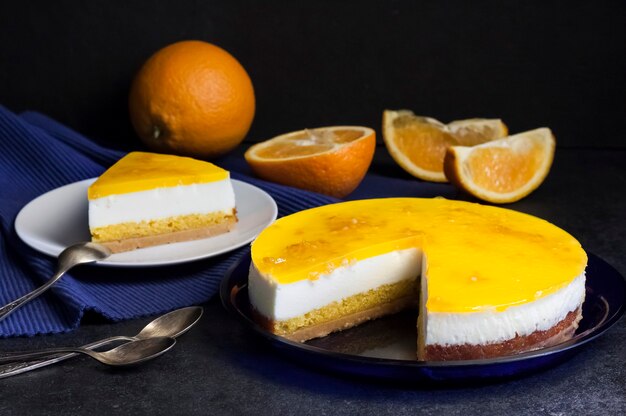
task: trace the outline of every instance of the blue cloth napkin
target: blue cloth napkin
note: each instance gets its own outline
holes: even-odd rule
[[[21,208],[34,198],[57,187],[99,175],[122,156],[124,152],[103,147],[39,113],[27,112],[18,116],[0,105],[0,304],[4,305],[39,286],[53,274],[57,261],[34,250],[21,241],[15,232],[14,221]],[[0,337],[21,336],[67,332],[77,327],[85,311],[91,311],[113,321],[117,321],[162,313],[181,307],[205,302],[217,292],[221,280],[229,268],[250,249],[245,247],[217,257],[185,264],[165,267],[133,269],[92,267],[80,267],[72,270],[46,293],[15,312],[0,323]],[[252,184],[268,192],[276,201],[280,217],[303,209],[335,202],[335,198],[262,181],[241,173],[248,169],[240,155],[223,158],[216,163],[230,170],[232,177]],[[351,195],[352,199],[389,196],[449,196],[453,189],[445,185],[424,184],[413,180],[392,179],[369,174],[362,185]]]

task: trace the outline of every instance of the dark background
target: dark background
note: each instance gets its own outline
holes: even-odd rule
[[[0,103],[16,112],[36,109],[91,137],[125,150],[142,147],[128,121],[127,94],[134,73],[153,52],[177,40],[200,39],[215,43],[232,53],[246,67],[255,87],[258,110],[247,141],[263,140],[284,132],[323,125],[356,124],[374,127],[379,134],[382,110],[404,108],[445,121],[474,117],[502,117],[513,133],[546,125],[553,129],[560,147],[626,147],[623,125],[626,108],[626,1],[305,1],[184,0],[110,1],[64,1],[3,1],[0,6]]]

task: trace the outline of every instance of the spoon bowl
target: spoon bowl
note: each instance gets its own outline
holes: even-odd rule
[[[172,311],[157,318],[147,324],[138,334],[133,337],[135,339],[143,339],[155,337],[169,337],[176,338],[189,330],[201,317],[203,313],[203,308],[198,306],[190,306]]]
[[[88,349],[77,350],[76,352],[81,352],[88,355],[104,364],[115,366],[125,366],[136,365],[155,358],[170,350],[176,343],[175,338],[165,337],[154,337],[152,338],[140,339],[128,342],[110,350],[102,352],[98,352]]]
[[[68,247],[61,252],[58,257],[58,269],[64,269],[66,271],[77,265],[82,264],[90,263],[103,260],[109,257],[111,253],[107,247],[97,243],[91,242],[81,242]]]

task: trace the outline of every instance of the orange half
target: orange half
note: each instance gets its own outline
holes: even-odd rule
[[[353,191],[363,179],[372,161],[375,149],[375,132],[372,128],[357,126],[332,126],[298,131],[284,134],[252,146],[245,152],[245,158],[256,175],[265,180],[316,192],[340,198],[344,197]]]

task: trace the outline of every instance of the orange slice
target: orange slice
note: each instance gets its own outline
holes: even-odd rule
[[[427,117],[417,116],[408,110],[401,110],[397,111],[385,110],[383,114],[383,138],[389,152],[395,161],[406,171],[419,179],[437,182],[446,182],[447,180],[443,171],[443,161],[447,147],[455,145],[465,145],[470,146],[505,137],[508,133],[506,125],[500,119],[471,119],[452,122],[446,125],[437,120]]]
[[[445,174],[450,181],[470,194],[485,201],[496,203],[508,203],[517,201],[530,193],[540,185],[548,174],[553,161],[555,146],[555,138],[549,128],[540,128],[472,147],[456,146],[449,147],[445,155],[444,166]]]
[[[375,149],[375,132],[371,128],[356,126],[336,126],[304,130],[288,133],[254,145],[246,151],[245,158],[256,175],[267,180],[340,198],[349,194],[360,184],[371,163]]]

